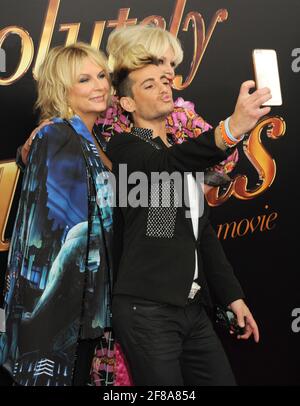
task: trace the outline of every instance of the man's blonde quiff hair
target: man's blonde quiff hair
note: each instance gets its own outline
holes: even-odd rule
[[[114,88],[118,97],[133,97],[132,88],[134,82],[129,76],[131,72],[141,69],[148,65],[153,64],[158,66],[159,62],[157,58],[153,55],[149,54],[148,50],[141,44],[135,45],[126,49],[126,54],[115,66],[112,76],[112,80]]]
[[[132,58],[132,52],[129,51],[134,48],[138,49],[140,46],[147,50],[147,53],[158,59],[164,56],[165,53],[170,46],[174,54],[174,58],[175,66],[177,66],[183,61],[183,52],[179,41],[175,36],[161,28],[151,25],[138,25],[134,26],[126,27],[113,31],[110,35],[107,44],[107,52],[109,56],[109,67],[111,71],[118,70],[124,66],[131,69],[135,69],[129,58]]]
[[[71,87],[75,84],[81,68],[83,61],[87,58],[103,69],[109,81],[109,73],[106,56],[100,51],[93,48],[88,44],[80,42],[76,44],[67,46],[58,46],[50,50],[44,61],[40,66],[37,73],[37,83],[38,97],[35,105],[40,111],[40,120],[50,119],[56,117],[70,119],[74,114],[68,103],[68,94]]]

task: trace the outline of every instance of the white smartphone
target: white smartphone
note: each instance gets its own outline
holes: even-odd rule
[[[267,87],[271,90],[272,98],[262,105],[271,106],[278,106],[282,105],[282,99],[278,66],[277,57],[276,51],[272,49],[254,49],[252,53],[253,62],[256,85],[257,90],[258,89],[265,87]]]

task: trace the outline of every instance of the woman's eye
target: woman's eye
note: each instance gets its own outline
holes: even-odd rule
[[[106,73],[102,73],[98,75],[99,80],[100,79],[104,79],[106,77],[105,74]]]
[[[171,62],[171,67],[173,68],[177,67],[176,66],[175,62]]]
[[[89,80],[86,78],[80,78],[79,81],[81,83],[87,82]]]
[[[158,58],[158,63],[160,64],[164,64],[164,60],[160,58],[159,60]]]
[[[149,85],[145,87],[145,89],[149,89],[153,87],[153,85]]]

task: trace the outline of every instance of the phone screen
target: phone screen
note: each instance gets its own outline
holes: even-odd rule
[[[271,90],[272,98],[262,105],[272,106],[282,105],[282,100],[278,65],[276,51],[272,49],[254,49],[252,53],[256,85],[257,89],[267,87]]]

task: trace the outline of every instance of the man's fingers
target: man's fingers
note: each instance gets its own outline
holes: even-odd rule
[[[259,341],[259,330],[257,329],[258,330],[254,330],[253,333],[255,342],[258,343]]]
[[[242,328],[246,327],[245,326],[245,321],[243,316],[238,316],[237,318],[238,326]]]
[[[265,115],[269,114],[270,110],[271,112],[271,107],[264,107],[260,109],[260,117],[264,116]]]
[[[236,336],[240,339],[246,340],[251,336],[253,331],[252,330],[252,329],[249,324],[246,324],[244,331],[244,334]]]
[[[255,87],[255,82],[253,80],[250,80],[243,82],[240,89],[240,95],[245,96],[243,95],[248,95],[250,90],[250,89]]]
[[[243,339],[248,339],[253,333],[254,340],[257,344],[259,341],[259,330],[257,325],[253,317],[252,316],[248,316],[247,319],[245,331],[245,334],[241,335],[240,338]]]
[[[258,342],[259,340],[259,330],[257,325],[253,317],[251,316],[248,320],[248,322],[252,330],[254,337],[255,342]]]
[[[262,89],[256,90],[255,92],[250,95],[247,101],[247,103],[251,104],[252,105],[260,105],[271,99],[272,96],[270,91],[268,88],[264,88]]]
[[[254,106],[259,107],[265,103],[269,100],[270,100],[272,96],[271,93],[266,93],[268,94],[264,94],[257,97],[254,101]]]

